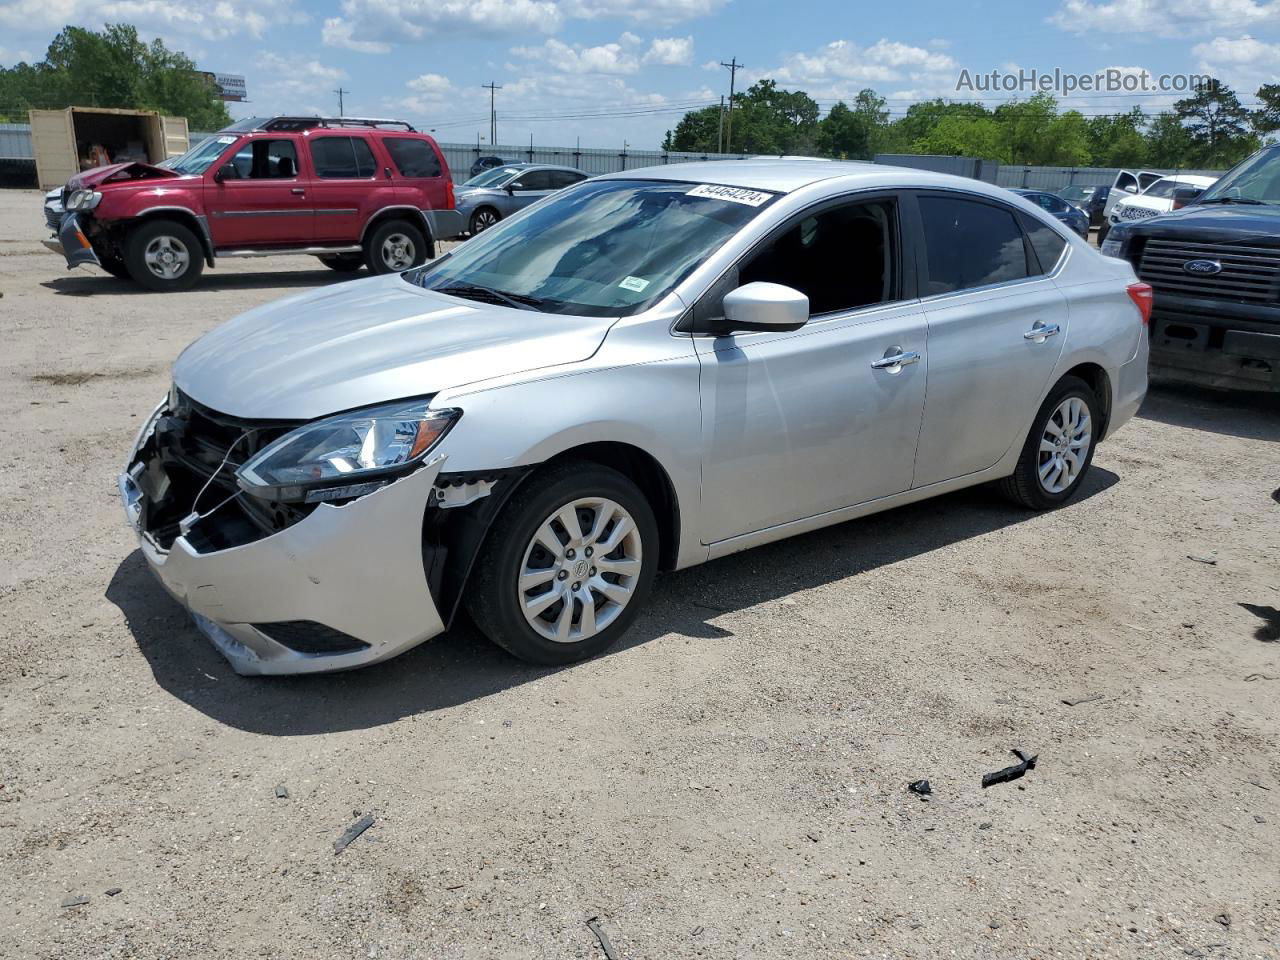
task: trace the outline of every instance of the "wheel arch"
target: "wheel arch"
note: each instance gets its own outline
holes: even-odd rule
[[[173,206],[157,206],[141,210],[124,224],[127,233],[147,223],[167,219],[179,223],[191,230],[199,238],[206,263],[210,267],[214,267],[215,253],[207,218],[201,214],[197,214],[189,208]]]
[[[418,227],[422,232],[427,244],[427,259],[434,259],[436,255],[435,245],[436,241],[427,217],[421,209],[409,205],[398,205],[381,208],[367,219],[360,233],[359,242],[362,247],[369,236],[379,226],[389,220],[404,219]]]
[[[1091,388],[1100,401],[1102,408],[1100,412],[1101,426],[1099,433],[1099,440],[1105,439],[1109,425],[1113,398],[1111,380],[1104,367],[1092,361],[1085,361],[1077,364],[1064,372],[1058,382],[1064,377],[1073,376],[1085,381]]]

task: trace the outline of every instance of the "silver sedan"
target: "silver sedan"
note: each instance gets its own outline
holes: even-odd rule
[[[238,671],[270,675],[349,668],[389,658],[447,629],[462,606],[493,641],[528,661],[566,664],[613,645],[640,613],[657,571],[685,568],[768,542],[992,480],[1019,506],[1040,511],[1065,505],[1085,483],[1096,446],[1133,416],[1145,394],[1151,292],[1123,261],[1104,257],[1031,203],[977,181],[880,166],[793,160],[752,160],[665,166],[596,178],[549,197],[422,268],[318,290],[249,311],[215,329],[179,355],[170,392],[146,423],[127,459],[119,487],[148,564]]]
[[[587,174],[575,168],[542,164],[512,163],[484,171],[459,186],[455,195],[455,204],[469,233],[475,235],[524,208],[557,191],[587,179]]]

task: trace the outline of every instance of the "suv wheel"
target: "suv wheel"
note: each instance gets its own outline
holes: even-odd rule
[[[540,664],[565,664],[588,658],[611,646],[635,619],[652,583],[658,561],[658,530],[651,506],[633,482],[615,471],[593,463],[566,461],[527,479],[495,522],[477,559],[474,575],[464,594],[473,621],[490,639],[521,659]]]
[[[190,289],[196,283],[204,268],[204,254],[200,241],[190,229],[178,222],[167,220],[146,221],[131,232],[125,245],[124,261],[130,276],[137,282],[148,289],[164,292]]]
[[[469,226],[469,232],[474,235],[497,224],[500,218],[496,210],[488,206],[477,209],[471,216]]]
[[[318,256],[319,261],[327,267],[338,272],[356,272],[364,266],[364,258],[358,254],[340,254],[342,255]]]
[[[366,239],[364,255],[365,261],[371,272],[375,274],[398,273],[424,263],[427,258],[427,241],[421,230],[407,221],[397,219],[385,221],[374,228]]]

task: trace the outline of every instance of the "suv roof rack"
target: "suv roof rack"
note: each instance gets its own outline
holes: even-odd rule
[[[384,126],[398,126],[409,132],[416,132],[415,128],[406,121],[383,118],[294,116],[277,116],[264,120],[258,128],[267,131],[291,131],[309,129],[320,127],[361,127],[376,128]]]

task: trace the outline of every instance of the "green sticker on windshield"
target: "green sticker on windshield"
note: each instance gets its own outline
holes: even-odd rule
[[[623,288],[635,292],[642,292],[649,284],[649,280],[634,276],[626,276],[618,285]]]

